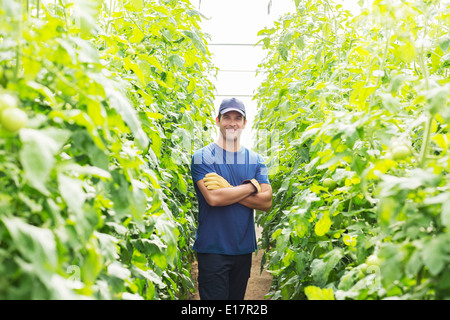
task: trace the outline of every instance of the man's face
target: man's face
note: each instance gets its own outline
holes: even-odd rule
[[[220,121],[216,117],[216,125],[219,127],[220,131],[227,141],[236,141],[241,134],[243,129],[245,128],[246,121],[243,116],[239,112],[235,111],[231,111],[221,115]]]

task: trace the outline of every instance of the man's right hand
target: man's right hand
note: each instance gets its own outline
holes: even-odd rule
[[[203,180],[203,181],[205,185],[208,190],[213,190],[223,188],[227,188],[231,187],[227,180],[222,177],[216,173],[209,173],[207,174],[206,174]]]

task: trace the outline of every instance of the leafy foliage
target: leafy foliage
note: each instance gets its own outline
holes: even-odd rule
[[[359,15],[353,16],[340,5],[327,0],[318,1],[296,0],[297,13],[283,16],[273,27],[260,30],[261,41],[267,50],[267,56],[260,66],[265,78],[256,95],[259,109],[255,126],[259,133],[256,145],[268,146],[271,179],[274,189],[274,205],[270,213],[260,213],[257,220],[264,227],[263,240],[270,272],[275,276],[271,294],[272,299],[300,299],[326,296],[341,299],[380,299],[396,297],[403,299],[441,299],[450,297],[450,271],[448,260],[450,235],[449,230],[449,118],[448,104],[450,92],[449,75],[449,41],[450,9],[448,2],[432,1],[376,1],[362,8]]]
[[[200,15],[187,0],[179,1],[79,1],[29,1],[0,1],[0,91],[18,98],[18,108],[26,112],[29,121],[17,134],[0,127],[0,298],[5,299],[58,299],[88,297],[100,299],[175,299],[184,297],[194,287],[190,278],[191,244],[196,211],[189,169],[190,156],[194,146],[185,141],[210,142],[203,132],[214,126],[210,120],[213,86],[207,76],[213,71],[205,38],[199,29]]]

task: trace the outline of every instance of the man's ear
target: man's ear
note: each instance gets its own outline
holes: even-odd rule
[[[218,117],[216,117],[216,126],[219,126],[220,121]]]

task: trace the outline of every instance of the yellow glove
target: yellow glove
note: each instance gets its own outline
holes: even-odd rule
[[[228,183],[228,181],[216,173],[209,173],[207,174],[206,174],[203,180],[205,185],[209,190],[213,190],[223,188],[233,187]]]
[[[252,180],[247,180],[243,181],[243,184],[250,183],[256,188],[256,193],[257,193],[261,192],[261,188],[259,182],[255,179],[250,179]]]

